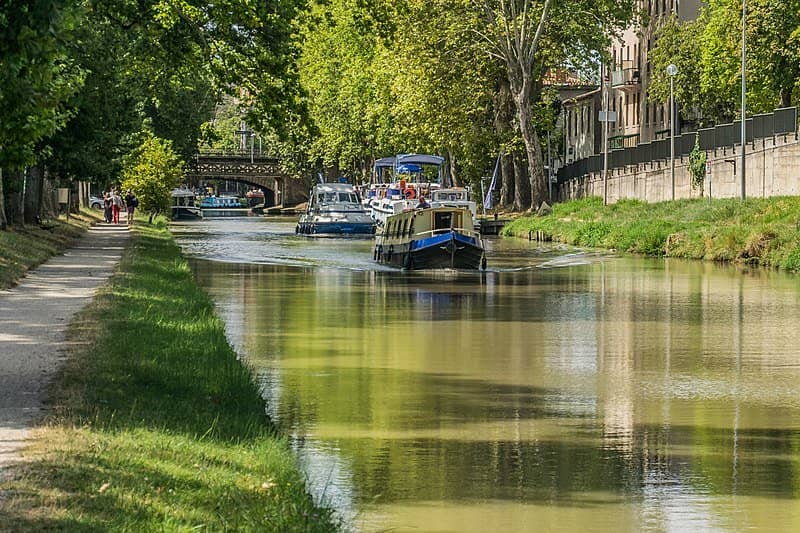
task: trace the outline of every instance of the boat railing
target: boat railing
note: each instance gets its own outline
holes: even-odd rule
[[[452,227],[442,228],[424,231],[415,233],[415,236],[424,236],[428,235],[432,236],[447,233],[451,231],[455,231],[463,234],[467,236],[480,238],[480,232],[475,230],[474,228]]]

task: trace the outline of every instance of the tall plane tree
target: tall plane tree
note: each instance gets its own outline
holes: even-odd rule
[[[7,226],[3,188],[2,169],[19,169],[34,162],[38,142],[56,131],[63,123],[66,117],[64,101],[79,88],[82,78],[81,70],[76,69],[67,55],[64,42],[68,37],[76,17],[74,2],[55,0],[41,0],[26,2],[2,0],[0,4],[0,111],[2,115],[0,122],[0,230]]]
[[[477,32],[486,46],[487,52],[504,65],[514,106],[517,123],[525,148],[531,193],[530,206],[534,209],[547,198],[547,186],[542,157],[542,149],[534,118],[534,105],[540,100],[543,76],[548,69],[568,64],[576,68],[584,67],[606,54],[612,37],[632,20],[636,1],[632,0],[569,1],[565,0],[481,0],[479,8],[483,11],[486,23],[486,30]]]

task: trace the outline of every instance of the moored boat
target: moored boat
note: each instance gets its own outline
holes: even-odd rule
[[[203,213],[203,218],[238,217],[244,217],[254,214],[252,209],[243,206],[242,202],[238,197],[220,195],[222,196],[209,196],[202,199],[200,203],[200,207]]]
[[[203,215],[201,209],[195,205],[195,193],[191,190],[184,187],[172,189],[171,194],[172,203],[171,210],[171,218],[174,220],[195,220],[202,219]]]
[[[474,229],[474,221],[470,211],[460,207],[431,207],[420,209],[412,209],[387,217],[385,225],[376,236],[373,259],[381,263],[408,269],[486,269],[486,260],[484,246],[479,232]]]
[[[311,192],[306,212],[300,216],[296,229],[296,233],[306,235],[371,235],[375,233],[375,223],[361,204],[353,185],[341,183],[327,183],[315,185]]]

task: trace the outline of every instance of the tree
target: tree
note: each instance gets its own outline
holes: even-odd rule
[[[675,100],[682,110],[697,110],[700,114],[700,123],[705,126],[704,119],[715,114],[712,110],[719,108],[718,95],[704,93],[701,81],[702,71],[697,52],[703,28],[701,21],[682,22],[675,16],[670,16],[655,33],[655,45],[651,50],[649,56],[651,63],[651,78],[647,96],[650,102],[667,102],[670,96],[670,82],[666,70],[668,65],[675,64],[678,70],[673,83]]]
[[[183,179],[183,163],[179,156],[173,150],[171,141],[158,138],[148,131],[143,134],[144,139],[138,148],[125,157],[121,174],[123,191],[130,189],[137,195],[142,209],[150,212],[150,222],[160,212],[169,209],[171,200],[170,193]]]
[[[391,116],[384,104],[390,73],[380,70],[380,57],[388,55],[380,38],[372,29],[373,22],[363,7],[355,0],[337,0],[313,5],[302,31],[302,50],[298,65],[300,80],[306,94],[309,114],[318,135],[311,141],[309,158],[338,173],[341,169],[359,168],[364,172],[384,143],[378,139],[393,128],[385,121]]]
[[[146,124],[158,136],[172,140],[174,148],[184,157],[188,157],[195,151],[200,125],[210,117],[216,97],[201,40],[193,27],[178,17],[164,17],[161,2],[153,1],[132,3],[126,0],[85,0],[85,9],[88,15],[70,43],[72,58],[88,73],[83,88],[69,103],[73,110],[72,117],[62,131],[46,142],[52,155],[46,161],[51,171],[63,177],[76,177],[105,185],[119,174],[122,157],[136,146],[137,134]]]
[[[77,91],[83,79],[83,74],[68,57],[64,45],[79,14],[75,5],[65,0],[39,0],[31,2],[18,2],[11,0],[1,0],[0,5],[0,108],[3,114],[0,124],[0,168],[19,169],[35,161],[38,142],[55,132],[64,122],[68,114],[64,104],[65,100]],[[0,229],[6,228],[3,188],[0,182]],[[0,181],[4,177],[0,171]]]
[[[487,29],[478,33],[487,47],[487,52],[504,66],[514,104],[518,128],[525,147],[531,195],[530,208],[536,208],[546,199],[547,191],[546,177],[543,170],[542,147],[535,127],[533,105],[539,100],[543,76],[548,68],[568,63],[578,67],[597,60],[598,51],[607,49],[612,35],[630,22],[634,12],[634,2],[630,0],[619,1],[603,0],[591,2],[568,2],[556,0],[482,0],[482,5]]]
[[[447,156],[451,176],[457,184],[478,184],[478,179],[483,173],[497,148],[492,122],[493,79],[499,74],[496,65],[483,52],[483,47],[472,38],[481,21],[470,0],[451,1],[437,0],[410,0],[396,17],[398,28],[391,40],[395,67],[391,76],[387,76],[395,103],[391,108],[396,135],[406,143],[405,150],[435,152]]]
[[[695,137],[695,144],[689,155],[689,167],[691,175],[691,182],[692,188],[699,189],[701,197],[703,194],[706,169],[707,155],[705,151],[700,149],[699,136],[698,132]]]
[[[771,106],[788,107],[800,97],[800,0],[752,0],[748,4],[748,24],[750,28],[748,35],[750,50],[748,60],[751,66],[751,82],[770,91],[772,97]]]
[[[649,99],[661,102],[666,100],[669,89],[669,81],[664,70],[669,63],[675,63],[679,70],[675,86],[675,99],[684,110],[691,110],[699,114],[699,124],[705,126],[737,119],[740,113],[741,63],[741,0],[713,0],[704,5],[697,20],[682,23],[674,18],[668,21],[658,31],[656,44],[650,53],[654,73],[649,91]],[[779,106],[786,107],[796,100],[800,91],[800,0],[749,0],[747,24],[747,99],[748,113],[768,112]]]
[[[539,203],[545,199],[546,188],[541,155],[541,144],[532,122],[531,104],[534,94],[537,77],[534,68],[540,43],[549,15],[551,0],[545,0],[541,6],[532,7],[527,0],[519,6],[517,0],[501,0],[497,8],[488,0],[484,4],[491,34],[487,35],[487,42],[491,45],[489,53],[505,64],[519,129],[525,146],[530,180],[531,200],[531,208],[538,207]]]

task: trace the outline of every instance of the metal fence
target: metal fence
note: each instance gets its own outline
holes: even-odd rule
[[[741,120],[731,123],[680,134],[675,136],[675,156],[679,157],[688,154],[694,149],[695,139],[699,134],[699,142],[701,150],[709,150],[733,146],[741,142]],[[746,120],[746,134],[747,142],[751,142],[755,139],[766,138],[781,134],[797,133],[797,107],[777,109],[771,113],[756,115]],[[668,160],[670,156],[670,139],[666,138],[626,148],[609,151],[608,156],[608,169],[622,168],[626,166],[660,160]],[[593,172],[600,172],[603,168],[603,154],[595,154],[560,168],[557,173],[558,184]]]

